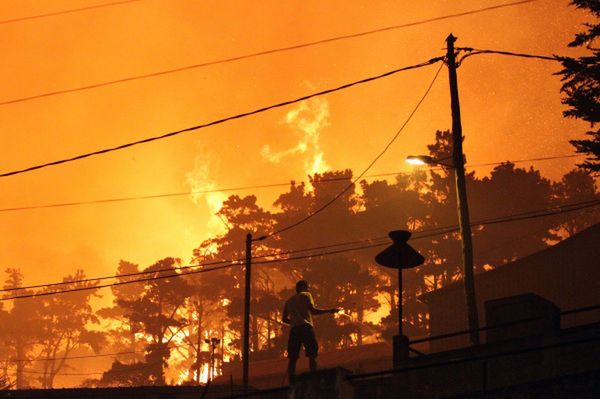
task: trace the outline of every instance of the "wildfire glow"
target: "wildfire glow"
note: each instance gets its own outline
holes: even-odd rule
[[[314,98],[300,103],[297,107],[288,112],[283,119],[283,123],[301,134],[300,139],[294,147],[275,152],[272,151],[269,145],[262,146],[261,155],[270,162],[275,163],[279,163],[282,159],[292,155],[299,154],[304,155],[304,171],[306,175],[313,175],[316,173],[323,173],[331,168],[324,160],[324,153],[320,145],[320,135],[322,130],[329,125],[329,119],[330,115],[328,101],[323,98]]]
[[[211,166],[211,157],[204,155],[196,157],[194,163],[194,169],[186,174],[186,180],[192,191],[190,197],[195,204],[199,205],[204,201],[209,210],[211,216],[207,224],[212,233],[220,234],[226,230],[226,223],[216,213],[222,208],[223,204],[227,197],[223,192],[208,192],[216,189],[216,185],[214,181],[209,178]]]
[[[179,385],[188,380],[190,375],[190,370],[186,369],[183,369],[179,374],[177,379],[176,384]]]
[[[522,2],[467,18],[457,17],[442,23],[420,23],[396,33],[351,37],[353,33],[480,9],[486,2],[480,0],[420,2],[344,2],[334,3],[242,2],[135,2],[58,16],[81,1],[57,0],[49,1],[12,1],[0,10],[4,39],[0,43],[5,58],[0,70],[8,78],[4,88],[2,173],[148,138],[173,137],[1,181],[0,265],[23,271],[26,285],[60,281],[81,267],[89,279],[116,274],[122,259],[141,272],[165,257],[183,259],[174,266],[237,258],[244,248],[233,221],[218,216],[229,195],[256,195],[256,204],[271,215],[262,220],[241,213],[240,221],[258,236],[291,225],[336,194],[347,181],[325,185],[321,196],[309,182],[302,192],[280,183],[330,171],[350,170],[354,177],[371,162],[406,118],[433,77],[433,68],[423,68],[237,119],[228,117],[264,108],[443,55],[442,40],[459,25],[457,46],[478,46],[522,52],[578,57],[591,49],[566,47],[593,15],[566,2]],[[61,364],[53,388],[92,385],[108,371],[118,380],[123,376],[113,361],[132,366],[149,384],[154,377],[158,343],[170,351],[164,371],[166,384],[207,382],[210,375],[208,337],[222,339],[215,351],[215,376],[224,373],[225,384],[240,364],[242,330],[240,296],[244,288],[241,267],[183,277],[193,287],[175,315],[155,306],[153,283],[119,285],[106,289],[4,302],[0,346],[3,353],[2,375],[22,380],[18,387],[40,388],[48,366]],[[472,57],[458,73],[465,130],[464,150],[470,165],[489,164],[476,170],[475,178],[491,178],[492,162],[574,153],[569,141],[586,137],[579,119],[564,117],[556,64],[495,55]],[[408,168],[402,161],[407,154],[444,154],[444,143],[429,152],[437,131],[452,129],[445,69],[398,141],[367,175],[404,170],[414,175],[407,187],[394,176],[372,178],[387,180],[389,187],[356,184],[351,192],[356,200],[350,212],[341,212],[343,200],[286,238],[257,242],[254,251],[269,262],[280,258],[287,252],[385,234],[388,209],[412,231],[433,228],[455,213],[447,206],[447,190],[434,188],[428,168]],[[397,322],[398,294],[387,288],[397,281],[357,251],[332,257],[258,267],[253,295],[252,315],[268,314],[269,318],[252,324],[253,358],[284,357],[285,335],[277,323],[290,283],[305,276],[328,279],[327,288],[340,281],[339,276],[320,272],[314,265],[356,262],[362,270],[372,269],[378,285],[365,290],[363,308],[350,304],[330,332],[319,331],[320,344],[348,332],[339,349],[383,339],[379,332]],[[456,235],[452,233],[425,244],[429,265],[405,281],[410,294],[405,316],[416,327],[408,332],[426,332],[428,315],[413,297],[458,279],[456,254],[449,249]],[[557,159],[526,164],[556,184],[581,158]],[[523,240],[485,255],[484,270],[535,248]],[[348,304],[347,289],[332,288],[318,305]],[[268,50],[340,36],[348,38],[270,54]],[[89,294],[93,312],[85,316],[88,302],[81,302],[71,320],[66,303]],[[499,209],[502,203],[477,204],[491,217],[513,213]],[[85,328],[95,334],[57,332],[52,325],[68,331],[81,320],[90,320]],[[68,362],[55,361],[47,350],[56,339],[55,356],[69,355]],[[278,197],[287,194],[291,212],[273,204]],[[409,209],[414,193],[431,205]],[[156,290],[166,301],[171,278]],[[158,342],[155,329],[164,322],[162,341]],[[258,187],[245,190],[215,191],[227,187]],[[89,201],[87,206],[47,206]],[[27,318],[12,309],[22,302]],[[190,190],[189,199],[168,194]],[[435,172],[445,178],[453,172],[445,168]],[[74,339],[60,344],[60,335]]]

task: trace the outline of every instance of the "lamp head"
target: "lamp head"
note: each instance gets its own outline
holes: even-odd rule
[[[435,162],[432,157],[424,155],[410,155],[406,157],[405,161],[410,164],[415,165],[428,165],[435,164]]]

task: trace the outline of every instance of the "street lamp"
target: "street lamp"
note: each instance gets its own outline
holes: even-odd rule
[[[216,347],[220,344],[221,340],[213,337],[214,338],[206,339],[204,341],[205,343],[210,345],[211,351],[210,361],[209,374],[209,379],[211,382],[214,378],[215,370],[215,351]]]
[[[410,155],[405,158],[407,163],[414,165],[422,166],[423,165],[433,164],[436,162],[435,161],[432,157],[423,155]]]
[[[436,164],[445,166],[454,170],[457,199],[457,207],[462,247],[463,269],[463,281],[466,300],[468,325],[471,332],[470,337],[472,344],[479,344],[478,317],[474,280],[472,238],[465,182],[464,163],[464,156],[461,149],[460,153],[453,154],[453,164],[447,164],[440,161],[450,158],[435,159],[430,156],[422,155],[411,155],[406,157],[406,162],[415,165],[429,165]]]
[[[407,163],[418,166],[427,165],[440,165],[444,166],[448,168],[455,169],[453,165],[441,162],[452,157],[446,157],[438,159],[434,159],[433,157],[425,155],[410,155],[405,158],[405,160]]]

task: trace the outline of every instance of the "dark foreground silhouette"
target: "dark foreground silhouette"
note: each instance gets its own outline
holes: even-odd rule
[[[298,361],[301,346],[304,346],[306,355],[309,359],[309,366],[311,371],[316,371],[317,367],[316,358],[318,354],[318,345],[313,327],[312,314],[317,315],[331,313],[337,313],[340,309],[336,308],[324,309],[319,309],[315,307],[312,296],[309,291],[308,282],[301,280],[296,283],[296,294],[289,298],[286,302],[283,310],[282,321],[291,326],[288,340],[287,351],[289,360],[287,373],[290,383],[294,381],[297,359]]]

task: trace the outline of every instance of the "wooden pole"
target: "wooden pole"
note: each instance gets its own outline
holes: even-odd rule
[[[451,33],[447,38],[447,62],[449,73],[450,92],[451,98],[452,126],[453,156],[453,165],[455,173],[455,183],[457,199],[457,206],[462,247],[463,278],[468,320],[468,327],[471,331],[470,336],[471,343],[475,345],[479,344],[478,317],[474,283],[472,239],[466,189],[464,162],[464,158],[462,146],[463,141],[457,79],[454,45],[456,38]]]
[[[247,393],[248,389],[249,367],[249,335],[250,313],[251,289],[251,270],[252,248],[252,234],[248,233],[246,236],[246,256],[245,279],[245,292],[244,315],[243,347],[242,357],[243,359],[243,384],[244,392]]]

